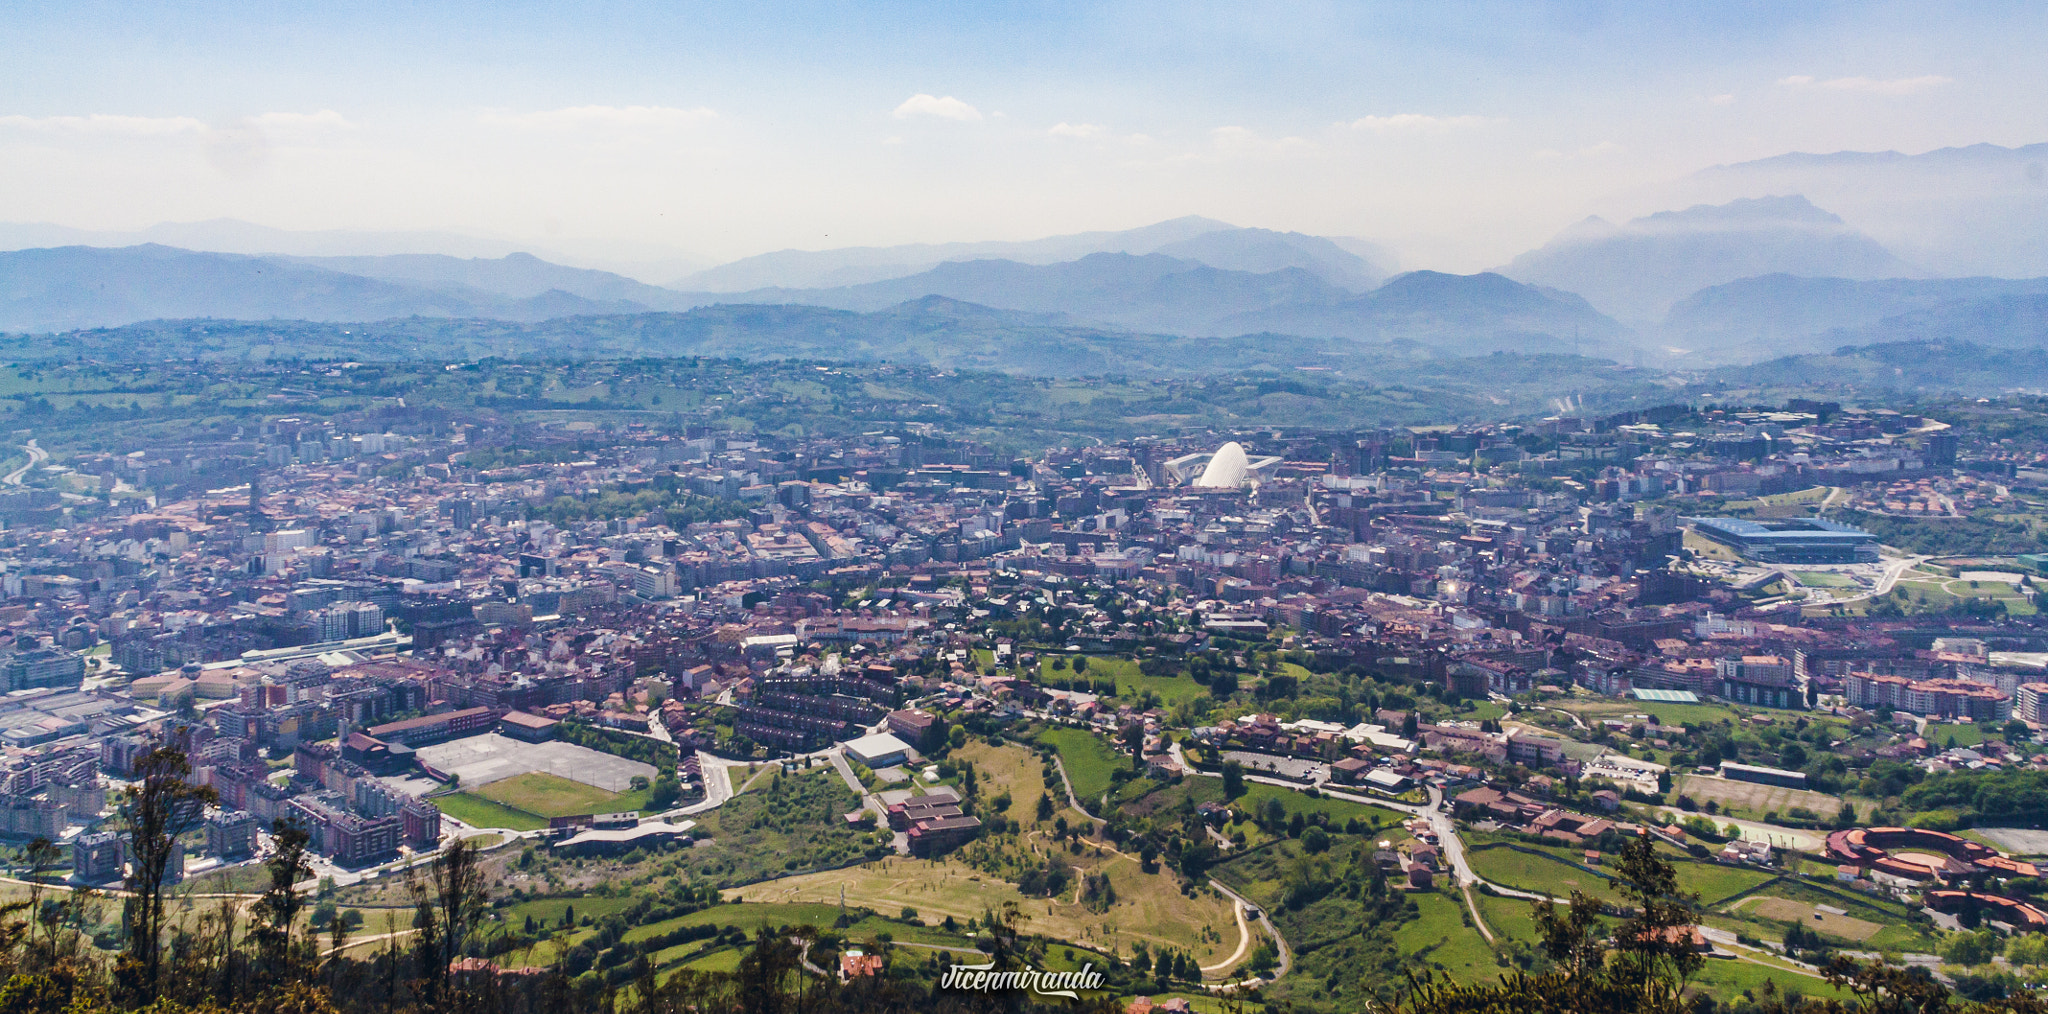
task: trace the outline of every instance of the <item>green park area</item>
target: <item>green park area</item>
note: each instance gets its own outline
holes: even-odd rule
[[[1104,738],[1084,729],[1071,727],[1053,727],[1041,731],[1037,738],[1039,743],[1052,747],[1058,754],[1074,792],[1084,805],[1092,807],[1111,786],[1111,773],[1117,766],[1129,766],[1129,757],[1116,752]]]
[[[641,811],[647,803],[648,790],[640,789],[617,794],[544,772],[527,772],[464,791],[433,798],[444,813],[473,826],[531,830],[547,827],[549,818],[601,813]]]

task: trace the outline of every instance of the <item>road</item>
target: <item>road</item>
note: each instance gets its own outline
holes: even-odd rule
[[[1240,941],[1235,951],[1218,963],[1199,967],[1202,972],[1226,971],[1243,959],[1250,948],[1251,932],[1245,916],[1246,908],[1242,902],[1237,902],[1233,906],[1237,927],[1240,934]]]
[[[1265,910],[1254,905],[1220,882],[1212,878],[1209,882],[1211,887],[1234,900],[1239,907],[1241,921],[1245,910],[1256,911],[1258,919],[1276,945],[1277,963],[1270,975],[1271,980],[1277,981],[1285,976],[1291,969],[1291,953],[1284,939],[1273,924]],[[1211,990],[1221,990],[1234,988],[1246,983],[1242,981],[1238,983],[1227,983],[1206,987]]]
[[[864,807],[875,815],[878,828],[888,829],[888,809],[878,794],[869,793],[852,770],[842,748],[836,748],[826,752],[830,762],[850,789],[861,798]],[[909,851],[907,832],[893,832],[892,844],[899,855],[907,855]]]
[[[31,439],[21,448],[28,452],[30,459],[28,463],[0,478],[0,483],[13,486],[22,486],[27,473],[47,461],[49,457],[48,453],[37,446],[37,440]]]
[[[700,750],[697,754],[700,774],[705,788],[705,798],[697,803],[681,808],[678,812],[682,814],[696,814],[715,809],[731,798],[733,794],[731,782],[727,772],[728,768],[737,765]]]

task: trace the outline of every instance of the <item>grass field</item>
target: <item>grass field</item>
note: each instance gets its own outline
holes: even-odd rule
[[[1723,544],[1696,534],[1688,528],[1683,534],[1682,539],[1683,548],[1693,551],[1696,555],[1709,559],[1727,562],[1741,563],[1743,559],[1733,549]]]
[[[1883,925],[1850,916],[1821,911],[1813,905],[1789,899],[1767,896],[1745,898],[1731,906],[1731,911],[1752,913],[1763,918],[1786,923],[1794,923],[1857,944],[1864,943],[1884,929]]]
[[[468,792],[434,796],[433,801],[444,814],[476,827],[501,827],[520,831],[546,828],[548,823],[547,819]]]
[[[1487,881],[1516,889],[1565,896],[1575,889],[1602,897],[1606,891],[1606,879],[1546,855],[1533,855],[1502,846],[1482,849],[1468,849],[1467,858],[1475,873]]]
[[[837,905],[836,896],[832,903],[776,903],[744,902],[723,904],[660,922],[632,928],[623,937],[627,942],[637,942],[681,927],[704,925],[737,926],[749,931],[762,926],[768,927],[809,925],[821,928],[832,927],[843,910]],[[845,939],[859,941],[887,933],[896,941],[944,947],[971,948],[971,940],[963,934],[946,931],[936,926],[925,926],[870,914],[839,931]],[[900,912],[901,905],[887,912]]]
[[[1419,918],[1401,926],[1398,943],[1404,956],[1415,956],[1460,982],[1492,982],[1503,968],[1496,962],[1494,953],[1477,929],[1465,923],[1465,909],[1461,896],[1438,892],[1417,892],[1409,895],[1420,911]]]
[[[1107,912],[1095,913],[1072,901],[1023,897],[1015,886],[957,862],[891,858],[865,865],[786,878],[726,892],[726,897],[743,897],[750,902],[837,904],[843,888],[846,903],[890,913],[906,906],[916,909],[925,923],[937,922],[949,915],[961,922],[1015,902],[1027,930],[1098,949],[1130,953],[1129,944],[1137,940],[1184,949],[1205,965],[1234,952],[1238,938],[1229,901],[1204,889],[1191,897],[1181,895],[1173,875],[1141,873],[1135,861],[1110,854],[1103,859],[1074,858],[1075,866],[1108,874],[1119,900]],[[1201,926],[1210,929],[1208,942],[1198,939]]]
[[[1090,679],[1112,678],[1116,682],[1118,698],[1134,698],[1147,691],[1154,693],[1166,707],[1170,707],[1184,700],[1189,700],[1207,693],[1207,689],[1186,675],[1148,676],[1141,672],[1137,662],[1113,657],[1088,656],[1088,670],[1080,676]],[[1041,679],[1073,680],[1075,676],[1072,666],[1073,656],[1046,655],[1039,660]],[[1066,657],[1069,667],[1065,669],[1052,669],[1053,657]]]
[[[271,882],[269,868],[259,862],[222,869],[210,870],[193,876],[186,881],[187,889],[194,893],[260,893],[269,889]]]
[[[1971,580],[1950,577],[1944,572],[1915,568],[1904,573],[1894,587],[1890,597],[1909,612],[1944,610],[1960,602],[1973,599],[2002,602],[2010,616],[2033,616],[2038,612],[2025,592],[2001,580]]]
[[[1473,898],[1488,926],[1497,938],[1515,939],[1533,943],[1539,940],[1531,901],[1492,896],[1474,890]]]
[[[1076,795],[1087,806],[1093,807],[1110,786],[1110,774],[1115,767],[1129,765],[1129,758],[1113,751],[1107,740],[1084,729],[1069,727],[1056,727],[1043,730],[1038,737],[1039,742],[1052,746],[1058,753]]]
[[[1478,847],[1468,844],[1468,861],[1482,878],[1505,886],[1563,897],[1576,888],[1604,898],[1609,890],[1606,879],[1573,865],[1580,857],[1572,850],[1525,846],[1520,847],[1535,850],[1536,854],[1501,845]],[[1681,857],[1674,862],[1681,891],[1698,894],[1702,902],[1709,905],[1772,880],[1775,874],[1751,868],[1687,860]]]
[[[1851,891],[1838,891],[1802,881],[1782,880],[1767,888],[1762,897],[1788,902],[1805,910],[1804,920],[1811,926],[1811,908],[1821,905],[1844,910],[1850,918],[1881,927],[1862,942],[1868,949],[1929,952],[1938,945],[1927,924],[1913,921],[1910,907],[1900,903]],[[1729,915],[1709,917],[1712,922],[1727,922],[1724,928],[1773,938],[1781,933],[1785,921],[1767,912],[1791,912],[1795,909],[1772,907],[1761,911],[1744,901],[1728,907]],[[1733,918],[1751,923],[1748,927],[1735,924]]]
[[[1049,794],[1054,801],[1056,813],[1065,813],[1071,822],[1076,816],[1066,804],[1064,793],[1057,785],[1048,785],[1042,774],[1042,766],[1037,756],[1020,746],[1010,745],[996,747],[977,739],[952,752],[954,759],[972,762],[978,773],[979,784],[988,787],[988,794],[994,798],[1006,792],[1011,796],[1010,806],[1002,815],[1023,825],[1031,825],[1036,820],[1036,804],[1040,794]]]
[[[620,897],[609,898],[595,897],[564,898],[557,897],[521,902],[507,907],[503,912],[507,923],[520,922],[529,914],[537,921],[551,926],[559,924],[565,911],[572,909],[579,920],[584,916],[597,917],[631,908],[635,903],[635,899]]]
[[[1759,819],[1769,811],[1784,812],[1795,806],[1804,807],[1825,817],[1832,817],[1846,798],[1818,792],[1693,774],[1679,775],[1674,784],[1678,792],[1702,804],[1710,800],[1717,801],[1729,814]],[[1876,805],[1873,801],[1849,796],[1860,812],[1867,812]]]
[[[1937,747],[1945,747],[1952,737],[1956,747],[1973,747],[1982,743],[1984,739],[1982,731],[1976,724],[1950,724],[1928,723],[1924,739]]]
[[[1660,724],[1708,726],[1723,722],[1740,723],[1743,713],[1727,705],[1643,702],[1639,701],[1619,702],[1609,699],[1590,701],[1565,701],[1553,706],[1575,713],[1588,722],[1634,714],[1655,715]]]
[[[1237,805],[1251,812],[1260,812],[1270,799],[1278,799],[1290,818],[1297,812],[1305,815],[1321,813],[1340,825],[1354,818],[1377,828],[1398,827],[1406,818],[1406,814],[1386,808],[1323,796],[1313,799],[1301,791],[1251,781],[1246,786],[1246,794],[1237,800]]]
[[[1766,982],[1774,982],[1779,993],[1792,989],[1811,997],[1848,999],[1819,977],[1790,967],[1771,958],[1762,958],[1760,963],[1755,960],[1708,960],[1693,981],[1694,985],[1717,998],[1728,999],[1749,990],[1760,994]],[[1743,952],[1745,958],[1756,957],[1749,952]]]
[[[643,790],[615,794],[589,785],[544,772],[533,771],[513,776],[470,790],[473,795],[542,817],[555,817],[640,810],[645,804],[647,792]]]
[[[1859,586],[1857,582],[1849,576],[1832,572],[1816,571],[1796,571],[1791,574],[1802,586],[1817,588],[1854,588]]]
[[[1774,878],[1777,874],[1748,867],[1729,866],[1708,862],[1677,862],[1676,866],[1680,890],[1698,894],[1703,905],[1711,905],[1747,890],[1754,888]]]

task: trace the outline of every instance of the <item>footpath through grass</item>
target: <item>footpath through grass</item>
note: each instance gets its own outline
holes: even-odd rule
[[[1111,787],[1111,771],[1130,763],[1128,757],[1115,753],[1105,739],[1085,729],[1061,726],[1042,730],[1037,737],[1039,742],[1052,746],[1058,753],[1076,795],[1091,810]]]

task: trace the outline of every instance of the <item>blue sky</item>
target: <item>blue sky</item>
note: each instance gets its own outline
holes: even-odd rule
[[[1875,150],[2044,141],[2043,11],[2036,5],[1717,3],[1691,4],[853,4],[440,5],[0,4],[0,219],[111,229],[228,216],[286,228],[435,229],[510,237],[565,250],[681,251],[708,261],[784,247],[1026,237],[1202,214],[1248,225],[1378,239],[1397,247],[1410,265],[1472,270],[1501,262],[1589,212],[1641,214],[1656,187],[1706,166],[1792,151]]]

